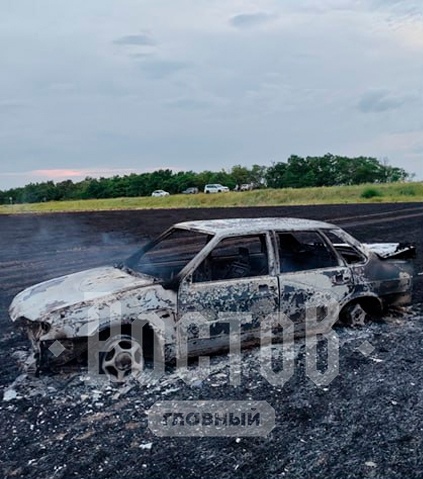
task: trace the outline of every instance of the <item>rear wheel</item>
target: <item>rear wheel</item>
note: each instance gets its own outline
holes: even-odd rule
[[[101,358],[101,371],[108,375],[111,380],[115,382],[125,382],[128,378],[137,374],[144,369],[144,363],[143,350],[141,344],[129,335],[119,335],[110,338],[106,343]]]
[[[348,326],[357,327],[362,326],[366,323],[374,321],[380,321],[383,315],[382,305],[373,298],[364,298],[360,301],[352,302],[344,307],[340,314],[340,323]]]
[[[368,316],[366,312],[363,308],[359,303],[351,303],[346,306],[341,313],[340,318],[341,323],[352,327],[363,326],[368,318]]]

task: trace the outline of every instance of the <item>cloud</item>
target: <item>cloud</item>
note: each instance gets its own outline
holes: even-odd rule
[[[336,12],[353,12],[359,9],[360,5],[360,0],[321,0],[317,2],[314,0],[310,0],[301,2],[295,7],[297,11],[315,14],[324,14]]]
[[[72,169],[68,168],[58,169],[44,169],[14,172],[0,172],[0,191],[5,191],[11,188],[25,185],[31,183],[50,181],[59,182],[67,180],[71,180],[76,183],[83,180],[87,177],[94,178],[120,176],[135,174],[150,173],[159,169],[170,170],[174,172],[185,171],[185,168],[172,166],[160,165],[160,167],[132,168],[90,168]]]
[[[402,0],[372,0],[367,4],[371,9],[380,10],[389,10],[398,14],[402,15],[413,16],[417,16],[417,17],[422,15],[422,6],[420,1],[418,2],[410,0],[406,2]]]
[[[269,22],[276,18],[275,15],[264,12],[255,12],[257,13],[245,14],[239,14],[231,17],[229,21],[232,26],[236,28],[243,29],[247,29],[256,27]]]
[[[79,177],[83,175],[82,170],[59,169],[45,169],[41,170],[32,170],[32,175],[40,177],[46,177],[50,179],[59,179],[66,178]]]
[[[368,14],[375,19],[378,17],[394,28],[400,24],[416,22],[420,23],[423,16],[422,2],[414,0],[350,0],[304,0],[295,7],[297,11],[310,14],[316,14],[331,15],[339,13],[348,13],[353,16],[358,15]]]
[[[129,56],[136,59],[144,59],[150,57],[151,57],[152,54],[151,53],[143,52],[137,52],[139,53],[134,53]]]
[[[167,102],[167,105],[174,108],[178,108],[186,110],[201,110],[206,109],[210,107],[210,103],[206,101],[199,100],[190,98],[179,98],[181,99],[172,100]]]
[[[155,171],[160,168],[106,168],[108,167],[103,168],[99,168],[61,169],[41,169],[18,172],[0,172],[0,178],[17,177],[26,177],[31,178],[31,181],[43,181],[47,180],[60,181],[68,179],[81,180],[87,177],[99,178],[100,177],[122,176],[132,174],[140,174]],[[169,169],[173,171],[181,171],[181,168],[169,166],[161,166],[160,169]]]
[[[81,169],[45,169],[33,170],[28,173],[32,176],[42,178],[46,178],[52,180],[60,180],[76,178],[82,179],[88,176],[91,177],[107,177],[117,175],[123,175],[142,171],[131,168],[83,168]]]
[[[404,168],[407,172],[416,174],[416,180],[423,181],[423,172],[421,166],[422,162],[423,144],[423,129],[414,130],[399,132],[384,132],[379,135],[372,136],[372,138],[360,145],[361,151],[371,152],[374,156],[391,158],[394,165]]]
[[[384,90],[378,89],[380,90],[372,90],[367,92],[363,95],[358,103],[358,108],[361,112],[366,113],[377,113],[397,109],[405,104],[410,101],[410,97],[406,96],[402,96],[396,95],[391,92]]]
[[[48,87],[51,91],[64,92],[74,91],[76,87],[74,83],[70,82],[54,82],[56,83],[51,83]]]
[[[117,45],[121,45],[124,46],[128,45],[133,46],[152,46],[156,45],[156,43],[149,33],[141,33],[140,34],[130,35],[120,37],[116,39],[113,43]]]
[[[188,8],[182,9],[179,1],[161,0],[158,14],[156,2],[123,2],[115,11],[108,6],[108,2],[56,2],[52,0],[33,10],[24,9],[24,2],[11,2],[4,33],[8,48],[0,51],[3,68],[0,77],[0,170],[5,172],[47,170],[49,175],[64,175],[49,169],[68,169],[83,177],[95,173],[81,170],[89,167],[104,176],[103,166],[144,168],[179,163],[185,169],[201,169],[201,163],[221,170],[237,163],[248,164],[282,160],[293,152],[303,155],[323,154],[328,150],[352,154],[360,146],[360,154],[389,157],[406,167],[410,153],[390,143],[364,144],[383,134],[416,128],[421,124],[423,49],[423,22],[415,21],[405,15],[423,8],[422,0],[306,0],[238,2],[211,1],[183,2]],[[25,184],[27,177],[0,177],[0,184]],[[423,161],[415,167],[423,176]],[[31,176],[28,181],[41,181],[42,176]]]
[[[186,63],[178,61],[168,60],[146,59],[139,63],[140,68],[147,78],[152,79],[160,79],[168,77],[173,74],[185,69],[189,67],[190,65]]]
[[[24,108],[29,105],[28,104],[22,101],[18,100],[0,100],[0,112],[3,111],[7,112],[19,109]]]
[[[387,149],[395,152],[414,153],[421,153],[423,150],[423,129],[418,130],[393,133],[386,133],[382,135],[374,140],[380,150]]]
[[[421,50],[423,46],[423,9],[422,2],[408,1],[382,0],[371,0],[370,4],[368,4],[368,8],[372,11],[377,13],[384,20],[385,26],[390,32],[402,41],[406,46]]]

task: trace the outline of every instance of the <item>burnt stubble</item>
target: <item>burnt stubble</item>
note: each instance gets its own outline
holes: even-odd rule
[[[27,339],[10,324],[7,309],[13,296],[27,286],[61,275],[92,267],[118,262],[131,254],[139,245],[178,221],[213,218],[278,216],[291,216],[330,221],[341,226],[363,242],[410,242],[417,246],[416,272],[423,272],[423,203],[400,204],[388,204],[127,211],[7,216],[0,216],[0,359],[0,392],[10,400],[0,402],[0,476],[34,478],[113,478],[117,477],[158,478],[283,478],[357,478],[418,478],[423,476],[423,397],[421,393],[423,382],[423,326],[422,321],[423,279],[416,277],[413,306],[406,313],[389,315],[382,323],[369,324],[360,329],[336,328],[340,341],[340,374],[328,387],[320,388],[307,378],[304,365],[306,358],[304,342],[298,342],[295,375],[282,387],[271,386],[260,374],[257,349],[243,351],[241,386],[229,386],[227,359],[218,356],[212,358],[212,372],[209,378],[185,383],[171,367],[163,379],[148,387],[136,383],[120,386],[92,383],[84,370],[34,377],[20,376],[19,361],[28,348]],[[276,410],[277,426],[266,438],[158,438],[148,429],[146,411],[158,400],[246,400],[265,400]],[[367,340],[375,349],[367,357],[356,349]]]

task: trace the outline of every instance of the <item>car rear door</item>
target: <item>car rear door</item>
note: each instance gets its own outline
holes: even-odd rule
[[[275,248],[277,252],[279,273],[278,277],[280,293],[280,312],[294,322],[296,336],[327,331],[338,317],[339,308],[352,293],[354,288],[353,276],[349,268],[322,234],[317,231],[275,231]]]

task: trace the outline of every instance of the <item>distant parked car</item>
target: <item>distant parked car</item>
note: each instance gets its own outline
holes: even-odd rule
[[[186,189],[181,193],[186,194],[197,194],[199,191],[197,187],[190,187]]]
[[[254,186],[253,183],[249,183],[247,184],[241,184],[240,189],[239,187],[239,191],[248,191],[253,190]]]
[[[162,197],[169,196],[169,192],[162,190],[156,190],[150,195],[153,197]]]
[[[213,193],[228,192],[230,191],[228,187],[220,184],[207,184],[204,189],[204,193]]]

